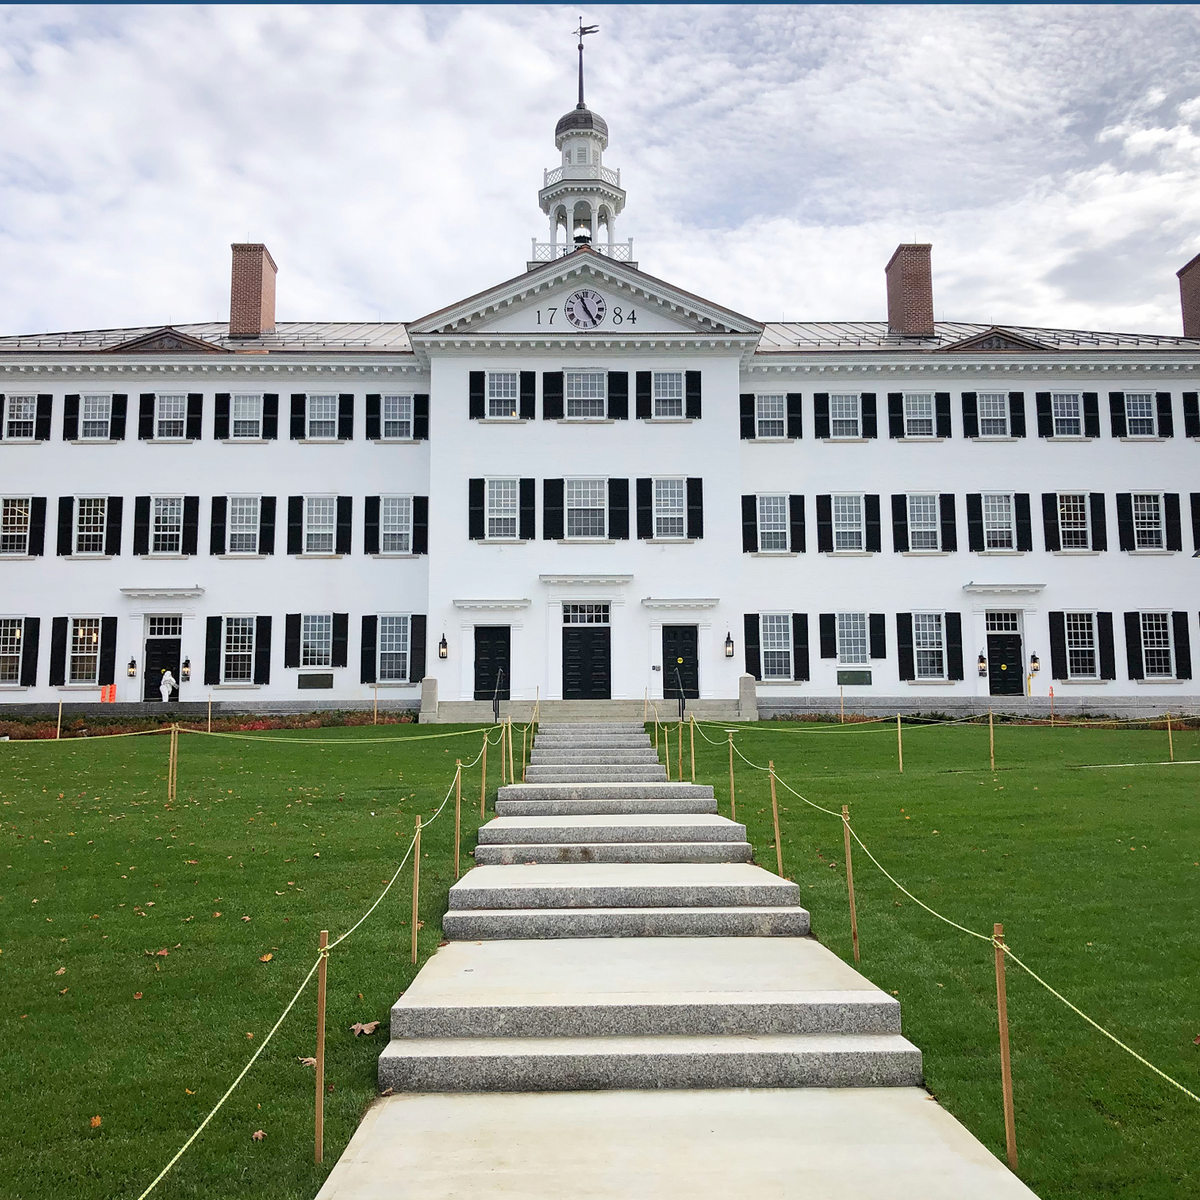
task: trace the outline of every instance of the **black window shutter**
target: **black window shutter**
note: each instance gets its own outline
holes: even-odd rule
[[[270,681],[272,617],[268,615],[256,617],[256,624],[253,683],[266,686]]]
[[[637,478],[635,489],[636,515],[636,534],[638,539],[643,540],[653,538],[654,534],[653,515],[653,480],[649,478]]]
[[[1188,613],[1184,611],[1174,611],[1172,615],[1173,635],[1175,662],[1175,679],[1188,680],[1192,678],[1189,629],[1188,624]]]
[[[740,394],[739,401],[740,423],[740,439],[745,440],[752,440],[756,437],[755,416],[755,396],[751,394]]]
[[[1194,392],[1186,392],[1182,394],[1183,401],[1185,436],[1191,438],[1200,438],[1200,393]]]
[[[31,497],[31,503],[30,520],[27,553],[31,556],[40,556],[44,554],[47,497]]]
[[[801,439],[803,423],[802,416],[802,393],[786,393],[787,437],[791,439]]]
[[[792,553],[802,553],[806,552],[805,497],[801,494],[794,494],[788,496],[789,520],[789,548]]]
[[[876,494],[866,494],[864,498],[865,520],[865,549],[869,552],[881,552],[881,513],[880,496]]]
[[[961,613],[947,611],[944,615],[946,635],[947,657],[947,679],[960,681],[964,679],[964,672]]]
[[[264,394],[262,404],[262,436],[264,440],[278,440],[279,394]]]
[[[652,372],[646,371],[640,371],[635,373],[635,418],[639,420],[645,420],[653,417],[652,389]]]
[[[273,555],[275,546],[276,500],[275,496],[263,496],[260,500],[260,516],[258,546],[258,553],[265,555]]]
[[[869,439],[877,437],[877,410],[875,394],[863,393],[861,397],[862,425],[862,436]]]
[[[58,503],[57,536],[56,550],[58,555],[62,556],[71,555],[74,549],[73,542],[74,497],[60,497]]]
[[[213,496],[211,503],[210,530],[210,555],[223,555],[226,551],[226,535],[228,499],[223,496]]]
[[[757,513],[757,497],[753,495],[742,495],[741,500],[742,524],[742,547],[743,553],[755,553],[758,549]]]
[[[1023,438],[1027,436],[1024,392],[1009,392],[1010,433],[1013,438]]]
[[[364,535],[363,554],[374,555],[380,553],[380,496],[365,496],[364,501]]]
[[[534,478],[520,478],[519,483],[519,538],[530,542],[536,538],[536,482]]]
[[[63,440],[73,441],[78,439],[80,395],[64,395]]]
[[[1109,393],[1111,437],[1116,438],[1123,438],[1127,436],[1127,421],[1124,392],[1117,391]]]
[[[956,521],[956,507],[954,493],[944,493],[939,495],[940,538],[940,547],[942,551],[951,552],[956,552],[958,548]]]
[[[699,477],[689,477],[686,484],[687,506],[687,537],[691,539],[702,539],[704,535],[703,480]]]
[[[487,416],[486,399],[486,373],[482,371],[470,371],[469,376],[469,420],[481,420]]]
[[[1190,505],[1193,540],[1193,550],[1200,553],[1200,493],[1190,493]],[[36,551],[32,550],[33,540],[33,528],[31,520],[30,553],[40,553],[40,550]],[[35,498],[34,505],[36,510],[37,501]],[[43,503],[43,514],[44,512],[44,500]]]
[[[306,396],[302,394],[291,394],[290,424],[290,439],[295,440],[305,439],[306,434]]]
[[[108,556],[118,556],[121,552],[122,525],[123,507],[123,497],[110,495],[107,499],[106,508],[106,526],[104,544],[104,553]],[[185,529],[184,540],[186,546],[186,500],[185,503]]]
[[[1108,547],[1107,540],[1106,510],[1104,493],[1091,493],[1089,498],[1090,502],[1091,532],[1091,550],[1096,551],[1107,551]]]
[[[1133,518],[1131,493],[1116,493],[1116,501],[1118,525],[1119,548],[1123,551],[1132,551],[1136,547]]]
[[[837,658],[836,621],[836,613],[820,613],[819,618],[819,635],[820,657],[824,659]]]
[[[702,373],[697,370],[685,371],[685,393],[686,401],[685,414],[688,419],[702,419]]]
[[[300,496],[288,496],[288,505],[287,554],[298,555],[304,553],[303,524],[304,498]]]
[[[951,416],[951,393],[935,393],[936,435],[940,438],[948,438],[952,437]]]
[[[378,617],[374,615],[364,615],[361,620],[360,659],[360,682],[366,684],[375,683],[377,679],[377,667],[376,658]]]
[[[1053,422],[1051,392],[1039,392],[1035,394],[1038,436],[1044,438],[1052,437],[1054,432]]]
[[[285,617],[285,630],[284,667],[289,668],[299,667],[301,655],[301,643],[302,613],[287,613]]]
[[[483,540],[486,536],[485,505],[485,497],[486,481],[482,478],[470,478],[468,482],[468,540]]]
[[[881,659],[886,658],[886,614],[872,612],[869,616],[869,654],[872,659]]]
[[[382,435],[381,416],[381,394],[366,394],[365,399],[365,440],[380,440]]]
[[[206,620],[204,683],[210,686],[219,685],[221,681],[222,616],[209,616]]]
[[[1061,611],[1052,611],[1048,613],[1051,654],[1051,678],[1057,681],[1066,680],[1069,674],[1066,636],[1065,613]]]
[[[133,548],[132,553],[136,555],[149,555],[150,545],[149,531],[150,527],[150,509],[151,505],[149,496],[135,496]]]
[[[617,540],[629,540],[629,480],[625,478],[609,478],[608,483],[608,537]]]
[[[915,680],[915,672],[911,613],[898,613],[896,617],[898,676],[900,680]]]
[[[561,420],[564,416],[564,372],[544,372],[542,380],[543,400],[543,420]]]
[[[1099,612],[1095,615],[1097,619],[1100,672],[1100,678],[1107,680],[1116,680],[1116,668],[1113,617],[1112,612]]]
[[[190,393],[187,397],[186,420],[186,438],[193,441],[202,439],[203,394]]]
[[[910,549],[908,529],[908,506],[907,495],[899,494],[893,494],[891,498],[894,552],[906,552]]]
[[[430,398],[428,394],[415,394],[413,398],[413,431],[412,435],[414,440],[428,440],[430,436]]]
[[[793,654],[793,681],[803,682],[810,680],[810,661],[808,627],[808,617],[806,613],[792,613]]]
[[[760,648],[759,617],[757,613],[744,614],[744,643],[745,671],[757,680],[761,680],[761,661]]]
[[[607,373],[607,415],[610,420],[628,420],[629,415],[628,394],[628,372],[614,372]]]
[[[1082,394],[1083,408],[1083,419],[1084,436],[1091,438],[1099,438],[1101,434],[1098,401],[1098,394],[1093,392],[1086,392]]]
[[[1014,497],[1014,503],[1016,523],[1016,547],[1018,551],[1033,551],[1030,495],[1026,493],[1016,493]]]
[[[1128,679],[1137,680],[1144,678],[1140,615],[1140,612],[1126,612],[1124,616]]]
[[[101,623],[98,662],[98,684],[102,686],[112,685],[115,681],[115,671],[118,617],[101,617]]]
[[[964,392],[961,397],[963,432],[964,438],[977,438],[979,434],[977,392]]]
[[[126,435],[126,424],[128,399],[127,395],[112,395],[111,402],[110,439],[116,441],[124,440]]]
[[[339,394],[337,429],[337,438],[344,441],[353,439],[354,411],[354,394]]]
[[[818,552],[825,553],[831,553],[834,548],[832,517],[832,495],[817,495],[816,502]]]
[[[521,419],[532,420],[536,418],[536,371],[521,371],[519,378],[519,414]]]
[[[1166,438],[1173,437],[1174,433],[1172,402],[1171,392],[1157,392],[1156,396],[1157,422],[1157,432],[1159,437]]]
[[[66,658],[68,627],[68,617],[54,617],[52,623],[52,628],[49,675],[48,683],[52,686],[63,686],[66,681]]]
[[[985,549],[982,510],[982,494],[972,493],[966,495],[966,501],[968,532],[968,543],[970,551],[981,551]]]
[[[561,540],[564,536],[564,479],[544,479],[543,484],[543,540]]]
[[[335,552],[339,554],[350,554],[352,550],[352,524],[353,498],[348,496],[338,496],[336,504],[336,519]]]
[[[903,393],[889,393],[888,398],[888,408],[889,438],[903,438],[905,434],[904,422]]]
[[[155,394],[140,394],[139,402],[138,440],[152,440],[155,435]]]
[[[53,400],[52,396],[39,394],[36,401],[35,428],[34,436],[36,441],[42,442],[50,440]]]
[[[1042,493],[1042,508],[1045,546],[1046,552],[1055,552],[1061,550],[1061,543],[1059,517],[1059,505],[1057,493]],[[1062,678],[1060,675],[1054,678]]]
[[[182,550],[183,555],[195,556],[198,551],[199,496],[185,496],[183,507]]]
[[[336,613],[332,613],[332,644],[331,665],[335,668],[347,666],[348,658],[348,613]]]
[[[23,623],[19,682],[22,687],[36,687],[40,634],[40,617],[26,617]]]
[[[420,683],[426,675],[426,631],[427,623],[425,614],[413,614],[410,619],[409,682]]]
[[[814,406],[814,439],[830,439],[830,420],[829,397],[828,393],[815,393],[813,398]]]
[[[428,512],[429,500],[428,496],[413,496],[412,504],[413,525],[411,543],[411,550],[413,554],[418,555],[428,554]]]
[[[1182,551],[1181,510],[1179,493],[1165,493],[1163,497],[1164,505],[1166,541],[1166,549],[1173,551]]]

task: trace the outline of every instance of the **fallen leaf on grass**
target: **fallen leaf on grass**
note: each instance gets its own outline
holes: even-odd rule
[[[1194,1039],[1194,1044],[1199,1045],[1200,1045],[1200,1035],[1197,1035]]]
[[[254,1035],[252,1032],[246,1032],[246,1038],[249,1039],[253,1039]]]
[[[301,1057],[296,1060],[302,1065],[311,1067],[315,1067],[316,1063],[316,1059],[313,1057]]]
[[[253,1141],[258,1142],[265,1140],[266,1135],[263,1130],[259,1129],[252,1133],[251,1137]]]
[[[219,911],[212,913],[213,917],[213,918],[217,918],[221,917],[222,913]]]
[[[259,961],[265,963],[271,961],[273,958],[273,954],[267,953],[262,956],[260,956]]]
[[[187,1089],[185,1086],[185,1093],[188,1095],[193,1095],[196,1093],[191,1089]]]
[[[389,1087],[380,1092],[380,1097],[385,1097],[394,1094],[394,1088]]]
[[[244,922],[248,922],[252,919],[247,915],[243,915],[241,919]]]
[[[373,1035],[376,1031],[380,1023],[378,1020],[367,1023],[354,1022],[350,1027],[356,1037],[362,1034]]]
[[[59,995],[66,995],[69,989],[65,988],[60,990]]]
[[[53,973],[57,976],[63,975],[66,971],[66,967],[60,967]]]
[[[99,1128],[102,1124],[102,1119],[99,1115],[95,1115],[90,1118],[90,1128]]]
[[[139,991],[140,992],[135,992],[133,997],[135,1000],[139,1000],[143,998],[143,993]]]

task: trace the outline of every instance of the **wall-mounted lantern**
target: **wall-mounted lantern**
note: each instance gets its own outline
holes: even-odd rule
[[[985,654],[981,651],[977,660],[978,676],[985,677],[988,672],[988,663]]]
[[[181,681],[186,682],[190,681],[191,669],[190,658],[185,657],[181,665]]]
[[[137,666],[136,661],[132,656],[127,666],[127,676],[131,678],[135,678],[137,674]]]
[[[1037,674],[1040,670],[1040,661],[1038,655],[1035,653],[1031,653],[1030,660],[1030,674]]]
[[[725,658],[733,658],[734,654],[734,642],[729,631],[727,634],[724,644]]]
[[[445,635],[443,634],[438,645],[438,658],[444,660],[448,658],[448,644]]]

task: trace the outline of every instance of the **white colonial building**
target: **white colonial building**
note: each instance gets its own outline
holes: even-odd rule
[[[174,700],[242,707],[421,707],[423,719],[476,719],[492,702],[625,701],[628,711],[679,693],[720,718],[837,707],[916,711],[1045,707],[1102,712],[1196,708],[1190,656],[1200,607],[1200,271],[1195,260],[1181,272],[1186,337],[934,322],[929,245],[901,245],[887,267],[888,322],[763,324],[642,272],[614,228],[627,200],[617,172],[603,164],[608,127],[581,102],[556,127],[561,163],[545,174],[539,197],[550,241],[534,243],[527,272],[411,323],[275,323],[275,265],[264,245],[234,245],[230,320],[196,325],[0,337],[0,703],[44,707],[61,701],[159,702],[164,667],[180,682]]]

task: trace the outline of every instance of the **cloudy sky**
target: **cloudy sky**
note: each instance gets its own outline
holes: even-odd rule
[[[760,319],[879,319],[885,314],[882,269],[897,241],[933,242],[936,314],[947,319],[1179,333],[1177,269],[1200,250],[1200,8],[1179,6],[825,6],[605,6],[582,12],[602,28],[589,42],[588,101],[610,124],[609,165],[619,167],[629,196],[619,235],[633,237],[641,268]],[[542,167],[556,165],[553,124],[574,102],[573,7],[57,6],[0,7],[0,333],[226,319],[230,241],[264,240],[279,264],[279,319],[412,319],[523,270],[531,236],[547,237],[536,199]]]

